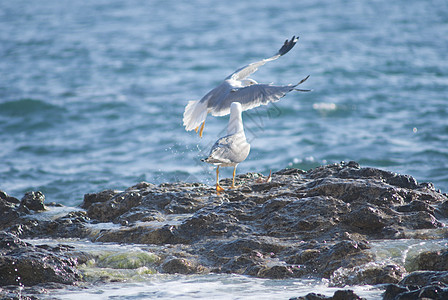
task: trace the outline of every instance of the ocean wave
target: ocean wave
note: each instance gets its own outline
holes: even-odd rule
[[[30,98],[23,98],[21,99],[0,103],[0,115],[12,117],[21,117],[31,115],[35,113],[44,114],[52,113],[51,114],[61,113],[66,110],[62,107],[48,103],[42,100]]]

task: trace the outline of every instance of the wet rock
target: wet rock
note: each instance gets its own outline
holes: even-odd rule
[[[420,211],[416,212],[412,212],[402,217],[402,220],[406,223],[406,227],[408,228],[415,229],[428,229],[435,228],[444,227],[444,224],[436,219],[435,216],[428,212],[423,211]]]
[[[363,232],[369,233],[370,232],[375,232],[373,233],[380,232],[388,223],[387,218],[387,214],[383,213],[381,209],[370,206],[364,206],[357,209],[346,215],[346,216],[344,221],[351,226],[356,228]]]
[[[257,272],[257,276],[261,278],[280,279],[292,277],[295,277],[294,271],[295,271],[293,267],[285,265],[275,265],[277,266],[273,266],[265,267]]]
[[[0,190],[0,210],[2,210],[6,207],[10,207],[15,205],[13,204],[18,204],[21,202],[17,198],[10,196],[5,192]]]
[[[414,200],[408,204],[399,207],[398,206],[396,210],[399,212],[410,212],[425,211],[431,213],[434,211],[434,208],[427,203],[423,201],[419,200]]]
[[[448,299],[448,271],[415,271],[408,275],[396,285],[388,286],[384,294],[384,299],[388,300],[391,299],[397,300],[418,299]]]
[[[89,207],[87,211],[89,217],[97,220],[101,222],[117,222],[117,218],[131,209],[139,205],[143,197],[140,193],[136,192],[132,192],[128,193],[124,192],[122,193],[116,194],[109,200],[101,202],[96,202],[89,205],[88,204],[84,205]]]
[[[80,279],[80,274],[76,268],[77,260],[66,255],[66,251],[60,248],[43,249],[24,242],[10,233],[0,232],[1,247],[0,250],[0,282],[2,286],[7,285],[19,285],[30,286],[46,282],[51,282],[67,284],[72,284]]]
[[[162,222],[166,219],[163,214],[159,211],[158,210],[148,209],[140,207],[135,207],[121,215],[118,219],[119,223],[123,225],[132,223],[141,222],[151,222],[153,221]]]
[[[114,196],[119,193],[118,191],[114,190],[105,190],[98,193],[93,193],[85,194],[84,196],[84,200],[81,206],[82,208],[86,209],[90,208],[91,205],[95,203],[101,203],[105,202],[109,200]]]
[[[398,283],[402,278],[406,271],[403,267],[394,264],[384,265],[379,265],[375,263],[369,263],[362,266],[358,266],[351,268],[341,268],[335,271],[331,277],[330,283],[335,286],[356,285],[373,285],[391,283]]]
[[[163,263],[161,267],[164,273],[173,274],[196,274],[205,272],[206,270],[205,268],[190,260],[183,258],[170,258],[172,259],[168,259],[165,263]]]
[[[21,200],[20,207],[21,209],[25,210],[42,211],[46,210],[44,203],[45,199],[45,197],[43,193],[39,191],[36,192],[32,191],[31,192],[27,192]]]
[[[293,278],[308,276],[330,279],[333,285],[398,283],[405,273],[402,265],[376,263],[377,258],[369,249],[369,241],[385,239],[405,239],[424,231],[427,237],[444,226],[441,218],[448,215],[448,198],[429,184],[418,184],[413,177],[373,168],[363,168],[355,162],[348,162],[319,167],[306,172],[298,169],[286,169],[273,173],[270,183],[260,174],[249,173],[238,176],[237,180],[240,187],[217,195],[213,186],[196,183],[168,183],[157,185],[141,182],[123,191],[108,190],[85,195],[82,206],[85,210],[71,212],[61,217],[46,219],[39,218],[30,205],[20,205],[8,196],[0,193],[0,211],[7,221],[0,220],[0,225],[21,237],[74,237],[87,239],[94,242],[103,242],[145,245],[154,250],[163,263],[156,268],[162,272],[187,274],[202,272],[203,268],[217,272],[242,274],[267,278]],[[421,258],[417,268],[444,268],[444,255]],[[228,178],[221,181],[224,186],[231,183]]]
[[[19,217],[19,213],[17,210],[18,206],[21,202],[19,200],[6,194],[5,192],[1,191],[0,192],[0,229],[14,221]]]
[[[429,251],[421,253],[416,257],[413,263],[415,269],[418,270],[444,271],[448,271],[448,250],[446,249],[442,251],[432,251],[434,252]]]
[[[62,284],[58,283],[53,283],[49,282],[49,283],[38,284],[33,286],[21,286],[11,285],[0,288],[0,299],[15,300],[32,300],[47,299],[52,300],[56,298],[52,297],[47,296],[52,290],[59,289],[67,288],[67,285]]]
[[[283,169],[273,173],[276,175],[289,175],[287,176],[294,175],[301,175],[306,173],[306,171],[300,169],[292,168],[285,168],[287,169]]]
[[[448,201],[445,201],[443,202],[438,205],[438,209],[442,216],[444,217],[448,217]]]
[[[295,169],[286,169],[274,173],[270,182],[260,182],[261,175],[245,174],[240,179],[243,185],[237,190],[226,191],[219,196],[215,195],[213,188],[198,184],[177,183],[160,185],[140,184],[112,196],[107,200],[91,204],[88,210],[88,216],[101,222],[110,221],[126,225],[114,230],[104,230],[95,237],[94,241],[154,244],[189,245],[190,252],[200,254],[199,258],[210,268],[220,272],[238,273],[270,278],[298,277],[308,275],[336,278],[336,270],[356,270],[356,277],[340,277],[339,281],[382,283],[398,282],[404,272],[400,266],[378,266],[362,269],[374,261],[375,257],[367,251],[368,247],[362,240],[403,237],[402,231],[444,226],[435,216],[433,206],[446,201],[446,197],[427,185],[419,185],[412,177],[372,168],[362,168],[355,162],[318,167],[307,172]],[[169,224],[169,215],[184,216],[175,223]],[[161,225],[132,225],[143,221]]]
[[[400,286],[396,284],[389,284],[386,289],[383,295],[383,300],[392,300],[396,299],[397,296],[404,293],[409,292],[409,289],[406,287]]]
[[[110,242],[136,244],[151,244],[158,245],[188,243],[176,234],[175,230],[175,226],[170,225],[166,225],[159,227],[154,227],[150,225],[138,225],[134,226],[118,229],[102,230],[98,235],[92,238],[96,242]]]
[[[61,238],[84,238],[90,234],[90,230],[86,227],[88,222],[90,221],[85,211],[72,211],[61,217],[51,220],[38,218],[34,219],[32,214],[26,217],[16,219],[13,225],[8,228],[8,231],[22,238],[40,238],[44,237]]]
[[[310,293],[305,296],[299,297],[295,297],[289,299],[291,300],[359,300],[364,299],[366,298],[362,298],[355,294],[353,290],[337,290],[332,297],[328,297],[322,294]]]
[[[330,247],[324,246],[320,246],[319,254],[315,258],[308,260],[304,260],[303,254],[299,257],[303,260],[296,261],[297,263],[302,264],[309,270],[313,270],[313,274],[318,274],[325,278],[331,278],[336,270],[343,268],[353,268],[357,266],[366,264],[369,262],[373,261],[374,257],[369,253],[363,250],[357,242],[349,241],[341,241]]]
[[[434,283],[441,283],[448,284],[448,271],[415,271],[408,275],[399,282],[399,285],[406,286],[425,286],[430,285]]]
[[[397,285],[392,285],[388,286],[383,296],[383,300],[413,300],[428,299],[443,300],[448,299],[448,289],[446,285],[436,284],[432,284],[427,286],[421,287],[413,287],[410,289],[406,287],[402,287]]]

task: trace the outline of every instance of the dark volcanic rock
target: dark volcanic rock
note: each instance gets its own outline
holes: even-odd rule
[[[305,296],[299,297],[294,297],[289,299],[292,300],[357,300],[366,299],[360,297],[353,292],[353,290],[337,290],[332,297],[328,297],[322,294],[310,293]]]
[[[46,210],[44,203],[45,201],[45,197],[43,193],[39,191],[36,192],[32,191],[31,192],[27,192],[21,200],[20,206],[22,209],[29,210],[38,211],[42,211]]]
[[[420,253],[415,259],[414,263],[415,265],[415,269],[420,270],[443,271],[448,271],[448,250],[446,249],[442,251],[426,252]]]
[[[434,214],[444,211],[446,196],[438,192],[429,184],[419,185],[413,177],[372,168],[361,168],[356,162],[350,162],[319,167],[306,172],[295,169],[285,169],[274,173],[270,182],[263,182],[261,174],[247,174],[238,176],[239,189],[226,191],[217,197],[213,188],[199,184],[177,183],[157,186],[142,182],[123,192],[106,191],[86,196],[83,206],[87,208],[89,217],[100,222],[112,222],[127,225],[117,229],[104,230],[93,240],[104,242],[138,243],[160,245],[168,244],[186,246],[190,253],[197,255],[200,263],[216,272],[237,273],[269,278],[297,277],[310,275],[331,278],[335,285],[356,284],[398,283],[406,271],[400,265],[374,265],[375,257],[369,250],[368,240],[406,238],[406,232],[418,229],[438,228],[444,226]],[[178,216],[173,223],[171,216]],[[352,272],[351,276],[342,275]],[[230,182],[225,178],[224,184]]]
[[[5,192],[1,191],[0,192],[0,229],[1,229],[5,226],[6,226],[15,220],[19,217],[19,213],[17,210],[18,206],[21,202],[19,200],[6,194]]]
[[[383,299],[389,300],[428,299],[434,299],[443,300],[448,299],[448,271],[417,271],[408,275],[396,285],[389,285],[384,294]]]
[[[368,264],[351,268],[342,268],[335,271],[332,276],[331,280],[331,284],[335,286],[356,285],[374,285],[388,283],[398,283],[402,278],[405,271],[404,267],[396,265],[397,264],[380,265],[373,263],[368,263]]]
[[[19,285],[32,286],[40,283],[51,282],[67,284],[72,284],[80,279],[80,274],[76,268],[77,260],[66,256],[66,251],[63,247],[59,247],[46,249],[29,244],[24,242],[12,234],[0,232],[0,286],[9,285]]]
[[[425,299],[444,300],[448,299],[448,287],[443,284],[434,283],[426,286],[422,287],[415,286],[410,288],[397,285],[389,285],[386,290],[383,296],[383,300],[418,300]]]
[[[448,271],[415,271],[408,275],[399,282],[399,285],[406,286],[425,286],[430,285],[434,283],[441,283],[448,284]]]
[[[21,202],[0,192],[0,227],[21,237],[86,238],[93,242],[107,242],[144,245],[162,259],[156,268],[159,272],[188,274],[207,272],[242,274],[267,278],[292,278],[306,276],[326,278],[335,286],[362,284],[399,284],[395,291],[410,292],[414,291],[403,277],[408,270],[397,264],[378,262],[369,245],[371,241],[390,239],[405,239],[423,235],[427,238],[437,231],[439,239],[445,225],[440,221],[448,216],[448,196],[439,192],[430,184],[420,184],[412,177],[373,168],[361,168],[355,161],[319,167],[306,172],[298,169],[286,169],[273,173],[269,182],[260,174],[250,173],[237,176],[238,188],[216,195],[214,187],[196,183],[169,183],[158,185],[142,182],[122,191],[109,190],[85,195],[81,210],[73,211],[65,215],[52,218],[39,218],[35,211],[41,210],[44,196],[38,193],[27,194]],[[443,252],[419,257],[414,265],[431,270],[445,269],[446,256]],[[422,281],[422,286],[435,285],[433,281]],[[230,185],[230,179],[223,179],[222,185]],[[49,251],[43,247],[35,251]],[[115,223],[103,226],[105,222]]]
[[[107,191],[103,191],[98,194],[105,194],[109,196],[112,196],[109,200],[91,203],[83,204],[82,207],[88,207],[87,213],[90,218],[95,219],[101,222],[105,222],[116,221],[117,218],[140,204],[142,199],[142,195],[137,192],[124,193],[120,193],[113,195]],[[92,195],[91,193],[88,199],[95,198],[99,198],[103,200],[108,198],[101,195]]]
[[[82,208],[86,209],[90,208],[91,205],[95,203],[101,203],[105,202],[109,200],[115,195],[119,193],[118,191],[112,190],[107,190],[97,193],[84,194],[84,200],[81,206]]]
[[[183,258],[172,258],[164,262],[161,267],[163,272],[165,273],[172,274],[194,274],[203,273],[207,270],[204,267],[190,260]]]

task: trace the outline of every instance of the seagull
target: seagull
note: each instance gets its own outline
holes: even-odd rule
[[[308,79],[309,75],[296,84],[282,85],[278,86],[269,84],[261,84],[247,77],[257,71],[259,67],[269,62],[277,59],[290,51],[298,41],[298,37],[293,36],[290,40],[286,40],[283,45],[275,55],[257,62],[252,63],[239,69],[230,75],[219,85],[205,95],[201,100],[189,101],[185,108],[183,116],[183,121],[186,131],[196,130],[201,138],[208,113],[214,116],[224,116],[230,113],[230,103],[237,102],[241,103],[243,111],[273,102],[277,102],[288,93],[293,90],[297,91],[306,92],[311,91],[295,88]]]
[[[218,139],[212,147],[209,156],[201,161],[216,165],[217,166],[216,173],[216,189],[218,196],[224,189],[219,184],[219,167],[228,167],[233,166],[234,168],[231,188],[235,188],[235,177],[237,165],[246,159],[250,151],[250,144],[247,142],[242,121],[242,105],[238,102],[233,102],[230,106],[230,116],[227,128],[227,135]]]

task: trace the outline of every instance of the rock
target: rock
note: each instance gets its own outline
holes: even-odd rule
[[[426,286],[430,285],[434,283],[441,283],[448,284],[448,271],[416,271],[411,273],[404,278],[399,283],[399,285],[404,286]]]
[[[66,284],[73,284],[80,279],[80,273],[76,268],[77,262],[76,258],[69,257],[66,250],[59,248],[44,249],[24,242],[10,233],[0,232],[0,238],[1,242],[0,247],[0,280],[1,286],[10,285],[18,285],[31,286],[41,283],[52,282]]]
[[[21,202],[19,200],[13,197],[9,196],[4,192],[0,190],[0,229],[3,229],[3,227],[8,225],[13,222],[19,217],[19,213],[17,210],[18,206]]]
[[[375,263],[369,263],[362,266],[358,266],[351,268],[341,268],[335,271],[332,276],[330,280],[331,284],[335,286],[356,285],[373,285],[391,283],[398,283],[402,278],[406,271],[405,271],[404,267],[393,264],[383,265],[379,265]]]
[[[332,297],[328,297],[324,295],[314,293],[310,293],[305,296],[299,297],[294,297],[289,299],[292,300],[359,300],[364,299],[355,294],[353,290],[337,290]]]
[[[73,211],[61,217],[51,220],[39,218],[34,219],[32,214],[24,217],[16,219],[13,225],[8,228],[8,231],[22,238],[40,238],[44,237],[61,238],[85,238],[90,234],[90,230],[87,228],[87,224],[90,220],[85,211]]]
[[[95,203],[101,203],[105,202],[109,200],[115,195],[119,193],[118,191],[114,190],[104,190],[104,191],[97,193],[93,193],[85,194],[84,196],[84,200],[81,206],[82,208],[86,209],[90,208],[91,205]]]
[[[261,278],[280,279],[291,277],[294,277],[294,270],[291,266],[283,265],[275,265],[277,266],[273,266],[265,267],[257,272],[257,276]]]
[[[448,271],[448,249],[443,250],[430,252],[430,251],[421,253],[415,258],[413,263],[415,269],[418,270],[444,271]]]
[[[373,207],[368,205],[369,206],[364,206],[357,209],[346,215],[345,222],[363,232],[369,233],[370,232],[376,233],[381,231],[388,223],[387,218],[387,214],[383,213],[381,209]]]
[[[394,299],[395,300],[420,299],[448,299],[448,271],[416,271],[408,275],[397,284],[388,286],[384,294],[383,299],[388,300]]]
[[[31,192],[27,192],[21,200],[20,206],[23,210],[24,209],[36,211],[42,211],[46,210],[44,203],[45,199],[45,197],[43,193],[39,191],[35,192],[33,191]]]
[[[432,284],[427,286],[421,287],[414,287],[410,291],[409,288],[401,287],[396,285],[388,286],[383,296],[383,300],[408,300],[413,299],[417,300],[424,299],[428,299],[443,300],[448,299],[448,288],[444,285],[436,284]]]
[[[263,182],[264,175],[251,173],[240,175],[237,179],[241,187],[216,195],[214,187],[196,183],[166,183],[158,185],[142,182],[122,191],[109,190],[85,195],[81,210],[73,211],[63,216],[43,218],[36,213],[33,200],[42,203],[43,195],[36,193],[25,196],[33,201],[24,200],[20,203],[0,192],[0,227],[21,237],[78,238],[96,242],[101,242],[145,245],[161,258],[155,267],[159,272],[189,274],[211,271],[218,273],[231,273],[268,278],[296,278],[309,276],[328,279],[335,286],[351,284],[394,284],[414,292],[405,279],[400,280],[405,273],[402,265],[376,262],[377,258],[369,249],[369,242],[387,239],[406,239],[421,233],[423,228],[427,238],[439,237],[444,224],[439,220],[448,216],[448,198],[429,184],[420,184],[412,177],[373,168],[363,168],[355,162],[322,166],[305,172],[297,169],[286,169],[273,173],[270,182]],[[419,257],[418,268],[444,269],[445,254],[440,253]],[[423,281],[421,287],[434,284],[433,280]],[[223,179],[222,185],[230,184],[230,179]],[[17,249],[26,248],[30,245],[22,245]],[[34,247],[41,251],[50,249]]]
[[[386,289],[383,295],[383,300],[394,300],[400,294],[402,294],[410,291],[409,290],[407,287],[400,286],[396,284],[389,284]]]
[[[164,273],[173,274],[196,274],[205,272],[205,268],[187,259],[183,258],[171,258],[173,259],[169,259],[164,263],[163,263],[161,267]]]
[[[88,213],[89,218],[95,219],[101,222],[114,222],[118,223],[117,218],[131,209],[139,205],[143,197],[140,193],[132,191],[133,192],[126,192],[115,194],[108,200],[102,201],[107,198],[114,193],[108,191],[104,191],[100,193],[104,195],[89,196],[88,199],[93,198],[98,198],[102,200],[89,204],[89,202],[84,202],[83,206],[88,206],[87,215]]]
[[[164,226],[155,228],[150,226],[138,225],[127,228],[107,230],[102,231],[95,237],[92,239],[96,242],[114,242],[118,243],[141,244],[152,244],[157,245],[172,244],[183,243],[187,242],[174,234],[174,227],[169,225]]]
[[[17,198],[10,196],[6,193],[4,191],[0,191],[0,200],[2,200],[0,203],[0,210],[4,208],[6,206],[10,206],[14,204],[18,204],[21,202]]]

